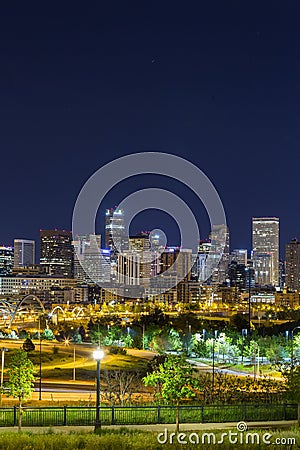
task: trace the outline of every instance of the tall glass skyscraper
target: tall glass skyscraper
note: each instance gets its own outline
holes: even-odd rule
[[[47,267],[47,273],[54,276],[60,276],[68,278],[73,277],[73,255],[72,236],[71,231],[59,230],[40,230],[40,265]]]
[[[14,267],[24,267],[32,265],[35,263],[35,240],[15,239],[14,242]]]
[[[126,243],[125,229],[124,220],[124,211],[121,209],[115,209],[111,208],[106,210],[105,235],[105,242],[106,248],[112,250],[110,251],[115,252],[118,250],[128,250],[128,243]]]
[[[300,243],[295,237],[290,243],[286,245],[286,284],[289,289],[296,291],[300,291]]]
[[[275,286],[279,286],[279,218],[275,217],[252,218],[252,250],[253,265],[255,272],[255,279],[258,284],[267,284]]]
[[[12,269],[14,261],[14,251],[12,247],[6,246],[0,246],[0,276],[10,275],[12,273]]]

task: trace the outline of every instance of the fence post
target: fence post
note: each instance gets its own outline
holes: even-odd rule
[[[286,408],[287,406],[285,402],[284,404],[283,407],[284,405],[283,414],[283,420],[287,420],[286,417]]]
[[[204,405],[202,405],[201,408],[201,423],[204,423]]]
[[[111,410],[111,425],[114,425],[115,423],[115,410],[114,405],[112,405]]]
[[[157,407],[157,423],[160,424],[161,422],[161,409],[159,404]]]
[[[63,425],[66,426],[67,424],[67,407],[65,404],[63,414]]]
[[[14,406],[13,419],[13,426],[17,426],[17,408],[18,407]]]
[[[244,403],[243,408],[243,421],[246,421],[246,406]]]

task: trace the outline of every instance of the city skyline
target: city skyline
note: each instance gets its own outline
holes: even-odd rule
[[[230,5],[219,2],[217,9],[209,4],[195,6],[188,11],[177,7],[140,5],[139,10],[122,4],[119,17],[109,5],[94,5],[82,15],[82,10],[73,5],[71,18],[69,9],[63,4],[58,23],[55,12],[22,4],[17,12],[8,4],[3,8],[0,31],[0,37],[3,43],[2,64],[4,69],[0,75],[1,119],[2,181],[5,191],[1,202],[5,217],[1,227],[1,241],[10,242],[22,232],[23,236],[37,241],[39,228],[71,229],[71,217],[75,200],[83,184],[100,167],[119,156],[144,151],[162,151],[182,156],[201,168],[212,181],[220,195],[226,211],[234,248],[250,248],[252,216],[277,216],[282,218],[281,242],[285,243],[298,234],[300,214],[294,207],[298,198],[298,143],[300,139],[298,127],[300,65],[298,55],[300,40],[297,21],[300,5],[292,2],[286,9],[273,2],[271,7],[267,4],[252,4],[245,14],[242,5]],[[107,195],[106,205],[115,205],[138,185],[137,180],[130,180]],[[183,192],[180,186],[149,176],[144,183],[152,185],[159,181],[160,185]],[[193,197],[186,193],[191,206],[201,216],[203,212]],[[203,237],[208,236],[207,224],[204,220]],[[158,216],[158,221],[168,223],[166,217]],[[137,229],[144,228],[137,217]],[[171,241],[175,241],[176,232],[172,231]]]
[[[254,217],[252,216],[250,224],[251,227],[249,239],[252,245],[241,247],[239,248],[232,244],[235,240],[233,236],[229,226],[230,243],[229,247],[232,252],[236,249],[247,249],[248,255],[254,250],[253,241],[253,220],[258,219],[258,220],[265,219],[273,219],[273,217],[265,215],[261,217]],[[101,244],[100,248],[105,249],[111,248],[111,244],[106,246],[108,237],[107,231],[105,225],[107,222],[107,211],[110,211],[110,215],[114,209],[114,208],[105,209],[105,211],[102,220],[102,224],[101,229],[103,230],[102,233],[98,233],[101,237]],[[285,247],[290,241],[294,239],[298,240],[298,235],[295,234],[290,236],[290,238],[284,243],[280,237],[280,227],[278,228],[279,248],[279,259],[284,261],[285,257]],[[140,229],[135,229],[129,233],[129,236],[133,236],[142,234],[151,231],[145,222],[143,227]],[[40,239],[40,233],[34,245],[35,251],[35,255],[40,253],[40,247],[39,243]],[[60,229],[56,227],[52,229],[49,228],[44,230],[40,229],[39,228],[39,232],[50,230],[61,231],[64,233],[72,233],[72,230],[69,231],[64,229]],[[2,241],[1,246],[4,247],[12,247],[13,249],[13,244]],[[211,231],[205,236],[201,236],[200,241],[204,241],[208,240],[210,235]],[[18,240],[23,241],[33,242],[34,241],[23,238],[13,238],[13,242]],[[167,242],[167,246],[171,247],[180,245],[175,242]],[[277,219],[280,221],[280,218]],[[281,221],[280,224],[281,227]]]

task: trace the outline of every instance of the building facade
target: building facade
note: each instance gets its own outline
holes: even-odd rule
[[[70,231],[60,230],[40,230],[40,265],[47,267],[47,272],[52,276],[60,276],[68,278],[73,277],[74,256],[72,242],[72,235]]]
[[[14,263],[14,251],[12,247],[6,246],[0,246],[0,276],[6,275],[10,275],[12,272],[13,267]]]
[[[14,242],[14,267],[23,267],[30,266],[34,264],[35,264],[35,240],[15,239]]]
[[[125,229],[124,218],[124,211],[121,209],[117,209],[111,208],[106,210],[105,223],[105,243],[106,249],[110,249],[113,253],[119,251],[128,250],[128,243],[126,243]]]
[[[252,256],[256,277],[256,281],[259,285],[263,283],[268,285],[279,286],[279,218],[275,217],[261,217],[252,219]]]
[[[300,291],[300,243],[297,239],[293,239],[290,243],[286,245],[286,285],[288,289],[295,291]]]

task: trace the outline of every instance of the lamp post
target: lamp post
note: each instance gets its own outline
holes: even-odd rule
[[[294,331],[298,329],[300,329],[300,326],[296,326],[298,327],[293,328],[291,332],[292,339],[291,346],[291,366],[293,369],[294,365],[294,347],[293,343],[294,339]]]
[[[248,327],[249,337],[251,334],[251,272],[250,267],[251,266],[245,268],[245,269],[248,274]]]
[[[212,389],[214,392],[215,378],[215,342],[217,335],[218,331],[216,329],[212,334],[213,343],[212,348]],[[203,337],[204,341],[207,334],[207,332],[204,328],[203,330]]]
[[[3,388],[4,374],[4,365],[5,351],[8,351],[8,349],[2,347],[1,350],[2,356],[1,361],[2,359],[1,368],[1,382],[0,399],[0,404],[2,407],[2,392]]]
[[[73,364],[74,362],[73,371],[73,381],[77,380],[76,379],[76,354],[75,345],[74,343],[73,354]]]
[[[96,359],[97,365],[97,374],[96,395],[96,411],[95,426],[94,428],[95,432],[99,429],[101,428],[100,409],[100,362],[103,357],[104,357],[104,353],[103,350],[98,347],[93,353],[93,357],[95,361]]]
[[[42,347],[41,330],[41,316],[39,316],[39,400],[42,400]]]

